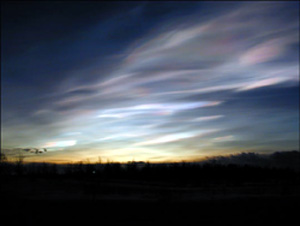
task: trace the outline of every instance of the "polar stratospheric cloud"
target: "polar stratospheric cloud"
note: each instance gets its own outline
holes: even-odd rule
[[[299,150],[299,2],[91,2],[39,2],[15,3],[5,2],[2,7],[2,22],[1,26],[2,40],[2,66],[1,70],[2,94],[2,117],[1,121],[2,133],[1,150],[9,157],[23,153],[28,161],[69,162],[73,161],[107,159],[114,161],[192,161],[208,156],[246,152],[266,153],[276,151]],[[23,151],[32,148],[46,148],[47,152],[36,154]]]

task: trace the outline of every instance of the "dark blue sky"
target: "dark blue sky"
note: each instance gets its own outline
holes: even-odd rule
[[[6,2],[1,4],[1,47],[2,63],[1,67],[2,103],[2,149],[8,155],[13,155],[25,148],[48,148],[48,152],[41,155],[28,155],[30,161],[74,161],[87,159],[94,160],[100,157],[117,161],[139,160],[160,161],[194,160],[205,156],[251,151],[264,153],[281,150],[299,150],[299,2],[293,2],[23,2]]]

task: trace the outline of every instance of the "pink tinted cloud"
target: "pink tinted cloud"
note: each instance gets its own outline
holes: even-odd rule
[[[258,45],[252,48],[242,55],[240,59],[240,62],[245,65],[253,65],[266,62],[272,60],[276,58],[284,52],[285,48],[285,41],[283,40],[274,39]]]

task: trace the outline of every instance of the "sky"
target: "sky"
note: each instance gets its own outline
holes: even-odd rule
[[[105,161],[191,161],[210,156],[249,152],[262,153],[281,151],[299,150],[299,2],[198,2],[4,2],[1,6],[1,149],[7,156],[24,155],[29,162],[58,162],[96,161],[100,158]],[[39,148],[42,153],[36,154],[29,152],[30,148]]]

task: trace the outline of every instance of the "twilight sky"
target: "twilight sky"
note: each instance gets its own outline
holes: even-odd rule
[[[245,152],[269,153],[274,151],[299,150],[299,2],[106,2],[39,2],[11,3],[2,3],[1,46],[1,87],[2,115],[1,122],[2,136],[1,149],[8,155],[14,155],[22,151],[29,161],[52,161],[56,162],[107,159],[115,161],[168,161],[195,160],[207,156]],[[47,148],[48,152],[36,155],[21,150],[25,148]]]

